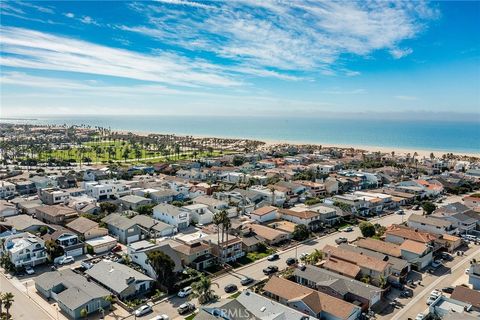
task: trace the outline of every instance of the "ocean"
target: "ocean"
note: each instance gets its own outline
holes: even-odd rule
[[[139,132],[148,132],[219,137],[245,138],[269,141],[301,142],[328,145],[366,146],[383,147],[403,149],[474,153],[480,153],[480,123],[476,121],[433,121],[361,119],[284,117],[271,117],[255,116],[249,117],[201,116],[107,116],[94,116],[39,117],[34,120],[0,120],[0,122],[10,122],[40,124],[82,124],[106,127],[115,130],[123,130]]]

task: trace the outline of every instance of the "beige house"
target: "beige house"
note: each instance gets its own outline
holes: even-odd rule
[[[89,240],[91,239],[108,235],[108,229],[100,227],[98,223],[89,219],[83,217],[79,217],[66,225],[66,227],[75,232],[85,240]]]

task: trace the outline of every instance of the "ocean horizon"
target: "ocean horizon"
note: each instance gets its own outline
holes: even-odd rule
[[[152,133],[254,139],[265,141],[278,141],[296,143],[305,143],[348,146],[368,146],[385,148],[440,151],[462,153],[480,153],[480,123],[476,121],[441,121],[376,119],[283,117],[247,116],[236,117],[216,116],[164,116],[158,115],[146,116],[142,115],[132,116],[125,116],[121,115],[113,116],[100,115],[96,116],[72,116],[33,116],[28,119],[0,118],[0,122],[63,125],[85,125],[106,127],[113,130]]]

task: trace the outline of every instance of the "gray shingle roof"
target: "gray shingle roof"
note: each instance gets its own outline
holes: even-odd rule
[[[111,213],[113,214],[108,215],[102,219],[102,222],[112,225],[120,229],[125,230],[130,228],[136,224],[135,222],[128,218],[116,213]]]
[[[169,204],[165,204],[161,203],[163,204],[159,204],[152,209],[155,211],[157,211],[165,213],[171,216],[177,216],[183,213],[185,213],[186,212],[177,207]]]
[[[35,284],[47,291],[60,284],[66,287],[66,289],[58,294],[58,300],[71,310],[75,310],[93,299],[102,298],[110,295],[110,292],[98,285],[92,282],[90,282],[84,277],[74,272],[70,269],[65,269],[65,270],[49,272],[44,273],[35,279]]]
[[[121,293],[130,286],[126,283],[128,279],[132,278],[136,281],[153,281],[155,280],[125,265],[110,261],[106,260],[102,260],[86,271],[86,274],[113,291],[117,293]]]
[[[370,299],[381,293],[381,289],[341,275],[331,271],[313,266],[307,265],[305,270],[295,269],[294,275],[308,280],[323,286],[328,286],[340,294],[344,295],[350,292],[358,296]]]

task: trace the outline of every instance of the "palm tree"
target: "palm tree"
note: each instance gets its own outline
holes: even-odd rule
[[[0,292],[0,318],[2,314],[3,302],[3,294],[4,293]]]
[[[9,311],[14,301],[14,295],[10,292],[8,292],[4,294],[2,298],[3,304],[6,310],[6,319],[8,319],[10,318]]]
[[[383,276],[381,274],[378,280],[378,282],[380,286],[381,289],[382,287],[382,289],[386,286],[387,282],[386,278]]]
[[[217,243],[220,247],[220,225],[221,225],[223,221],[222,216],[220,212],[218,212],[213,215],[212,223],[216,225],[217,229]]]
[[[311,253],[309,254],[306,261],[310,264],[314,265],[323,259],[323,252],[317,249],[316,249]]]
[[[104,297],[104,300],[110,304],[110,310],[112,307],[112,305],[115,300],[115,296],[111,295],[107,295],[109,296]]]
[[[273,207],[275,204],[275,189],[272,185],[270,188],[270,190],[272,194],[272,203],[271,203]]]
[[[200,304],[204,304],[209,302],[215,299],[215,295],[213,290],[211,289],[212,283],[210,278],[203,276],[199,279],[199,280],[191,285],[192,289],[192,293],[189,298],[198,298],[198,300]],[[217,287],[218,287],[218,283],[214,283]]]

